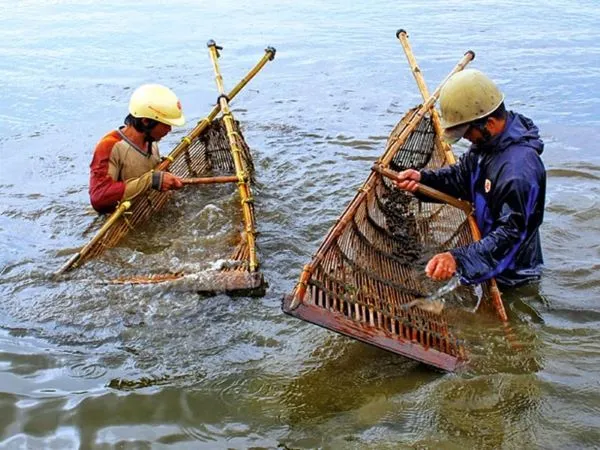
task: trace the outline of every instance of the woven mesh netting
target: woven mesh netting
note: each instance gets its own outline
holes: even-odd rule
[[[168,171],[180,177],[201,177],[221,175],[235,175],[235,168],[225,126],[221,119],[215,119],[201,135],[193,140],[186,150],[178,154],[170,165]],[[79,265],[99,255],[105,250],[114,246],[130,231],[146,221],[163,206],[172,195],[172,191],[162,192],[150,190],[135,199],[127,214],[118,220],[78,263]],[[241,157],[245,172],[252,176],[254,168],[249,148],[245,141],[237,123],[235,123],[237,143],[241,151]],[[246,242],[242,241],[234,251],[232,258],[239,261],[247,260],[249,251]],[[244,270],[247,264],[240,264],[236,269]],[[251,211],[254,216],[254,211],[251,204]]]
[[[396,188],[391,181],[374,172],[376,178],[345,227],[321,258],[312,262],[313,271],[308,283],[306,293],[298,309],[291,308],[291,301],[297,290],[283,302],[285,312],[361,340],[445,369],[451,369],[466,357],[463,343],[455,334],[449,323],[447,311],[437,314],[415,307],[407,308],[409,303],[430,293],[432,282],[423,275],[425,263],[435,254],[473,241],[465,213],[448,205],[422,201],[412,195]],[[392,158],[389,167],[394,170],[431,168],[442,167],[444,160],[443,152],[436,145],[436,138],[431,119],[425,116]],[[390,136],[389,144],[402,132],[416,111],[412,110],[399,123]],[[382,345],[381,335],[396,342]]]

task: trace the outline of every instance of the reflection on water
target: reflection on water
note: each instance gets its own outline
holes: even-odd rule
[[[593,448],[600,440],[598,373],[600,354],[598,257],[600,158],[593,143],[599,142],[599,11],[594,1],[569,2],[555,0],[543,5],[484,1],[372,2],[366,5],[343,2],[221,2],[217,5],[175,0],[168,9],[150,0],[141,15],[139,8],[110,1],[99,4],[85,0],[27,1],[4,8],[0,20],[0,64],[2,103],[0,107],[0,369],[0,445],[12,448],[144,447],[167,445],[188,448]],[[287,317],[280,312],[281,295],[291,290],[301,270],[365,177],[401,115],[421,100],[394,33],[400,27],[406,28],[431,91],[469,47],[478,54],[474,64],[497,80],[511,107],[534,119],[541,129],[548,172],[547,212],[542,234],[547,270],[537,291],[504,292],[511,328],[504,328],[490,310],[474,314],[464,311],[476,298],[447,296],[447,313],[461,315],[457,330],[472,342],[470,365],[451,376]],[[97,283],[120,276],[172,270],[200,271],[229,256],[231,244],[240,238],[238,198],[228,186],[186,188],[177,194],[165,211],[98,260],[87,264],[59,284],[49,277],[86,238],[85,231],[95,216],[87,204],[88,165],[98,138],[121,123],[132,87],[151,81],[170,85],[180,96],[191,125],[208,112],[216,100],[213,75],[204,43],[212,38],[224,47],[220,61],[226,88],[231,88],[256,62],[268,44],[277,48],[277,56],[231,104],[254,154],[257,171],[256,207],[262,267],[270,286],[265,298],[203,297],[158,286],[119,286]],[[181,138],[183,129],[160,142],[163,154]]]
[[[528,448],[537,447],[536,426],[542,418],[539,408],[541,393],[539,383],[534,375],[527,374],[505,375],[494,374],[487,376],[477,376],[472,378],[456,379],[451,382],[440,383],[437,387],[436,403],[430,406],[435,410],[436,431],[421,444],[431,445],[443,436],[456,446],[462,445],[471,448]]]

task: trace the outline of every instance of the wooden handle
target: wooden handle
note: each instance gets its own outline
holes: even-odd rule
[[[219,176],[215,177],[208,177],[186,178],[182,178],[181,180],[184,185],[192,185],[207,184],[226,183],[230,183],[239,181],[238,176]]]
[[[473,209],[471,203],[461,200],[437,190],[425,185],[419,183],[417,190],[418,193],[450,205],[462,210],[468,215],[472,214]]]

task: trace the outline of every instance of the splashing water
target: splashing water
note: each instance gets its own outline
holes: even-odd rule
[[[460,284],[459,278],[455,276],[451,278],[449,282],[427,297],[422,298],[418,298],[402,306],[405,309],[409,309],[413,307],[418,307],[425,311],[431,312],[435,314],[440,314],[445,306],[444,296],[454,291]]]

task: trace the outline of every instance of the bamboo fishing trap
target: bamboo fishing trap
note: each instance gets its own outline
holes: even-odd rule
[[[171,273],[138,276],[118,279],[111,282],[122,284],[140,284],[172,282],[185,278],[191,279],[191,287],[200,292],[262,293],[266,284],[260,271],[256,247],[256,229],[252,190],[254,167],[250,150],[228,104],[268,62],[274,59],[276,50],[269,46],[260,60],[229,93],[225,92],[223,82],[218,63],[221,48],[212,40],[207,43],[219,94],[217,104],[208,115],[194,127],[156,168],[155,170],[168,171],[183,179],[184,184],[202,184],[227,183],[237,184],[243,225],[240,241],[235,247],[227,264],[220,268],[199,274]],[[149,190],[131,201],[121,202],[115,211],[109,215],[91,240],[65,263],[54,275],[59,275],[80,266],[118,244],[131,231],[137,228],[160,210],[173,194],[172,190],[164,192]]]
[[[446,309],[436,313],[414,304],[431,292],[431,285],[423,276],[422,258],[481,239],[469,204],[421,186],[420,194],[433,197],[442,203],[427,202],[396,188],[393,180],[397,172],[406,169],[435,169],[455,162],[451,149],[441,139],[441,126],[434,105],[442,86],[451,75],[463,69],[474,57],[474,52],[468,51],[436,91],[430,96],[410,48],[407,33],[401,30],[397,33],[425,102],[407,113],[392,131],[384,153],[377,161],[366,181],[326,237],[310,263],[306,265],[293,292],[284,298],[282,308],[285,313],[336,332],[447,371],[453,371],[468,359],[468,346],[455,325],[455,317]],[[482,285],[483,299],[489,299],[504,322],[506,317],[495,281]]]

